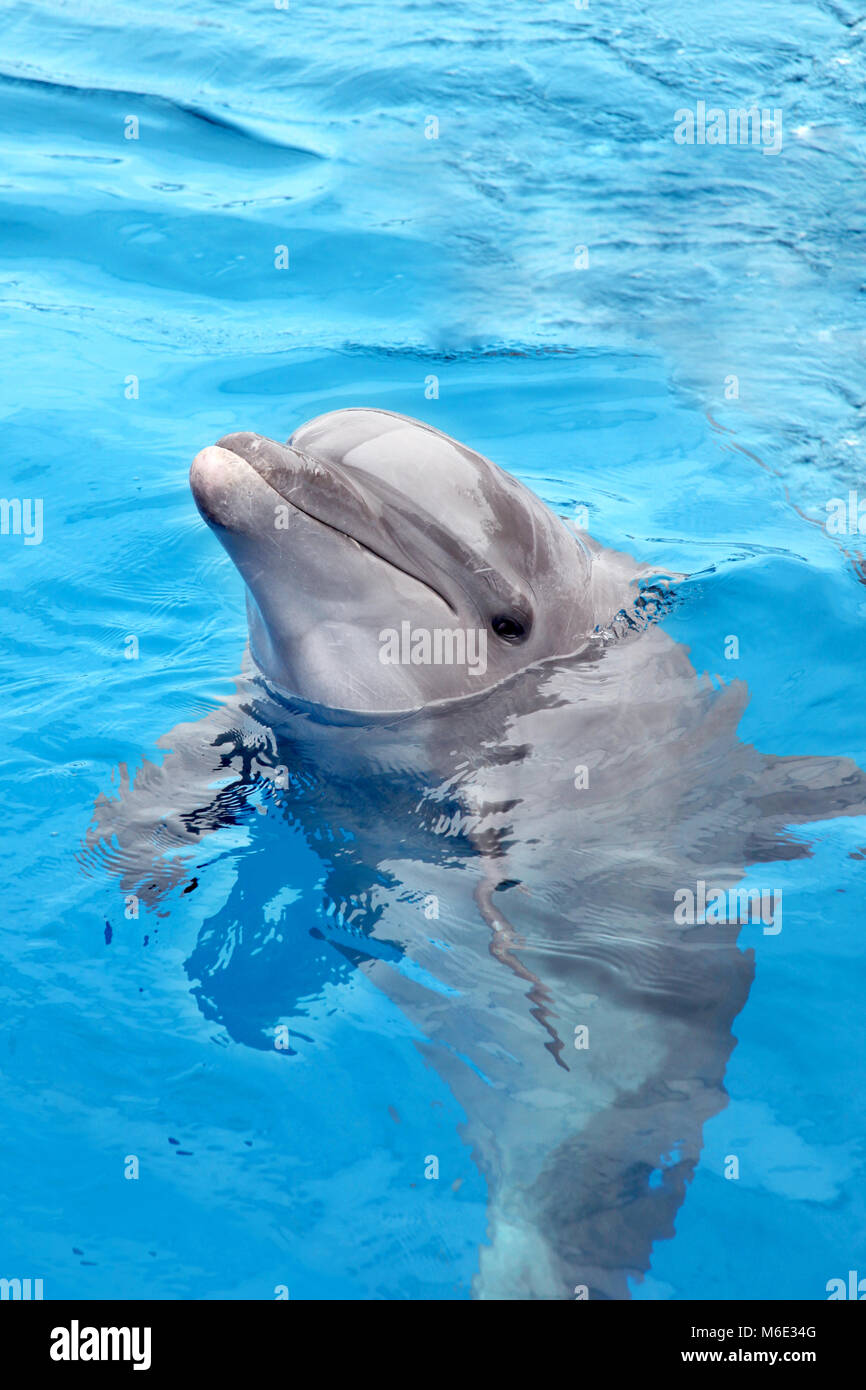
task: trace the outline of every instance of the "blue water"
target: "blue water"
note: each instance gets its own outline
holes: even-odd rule
[[[246,639],[240,579],[198,518],[185,479],[194,452],[235,428],[284,439],[299,422],[339,405],[372,404],[426,419],[495,459],[565,513],[584,506],[598,539],[656,565],[707,573],[668,622],[700,671],[747,680],[752,696],[740,733],[766,753],[866,756],[863,536],[828,536],[826,502],[866,485],[864,461],[864,22],[847,3],[533,3],[270,5],[261,0],[4,5],[0,80],[4,497],[44,498],[43,543],[3,535],[4,864],[0,1276],[43,1277],[46,1297],[272,1298],[281,1285],[295,1298],[467,1298],[486,1229],[485,1186],[460,1135],[461,1113],[399,1010],[360,974],[317,955],[308,935],[322,867],[301,839],[225,830],[200,892],[172,900],[170,914],[127,921],[113,881],[83,872],[78,853],[97,796],[156,751],[157,738],[229,695]],[[864,1204],[863,821],[817,824],[813,857],[773,867],[785,896],[785,930],[776,938],[745,929],[758,966],[727,1075],[730,1106],[708,1123],[697,1177],[636,1298],[823,1298],[827,1280],[864,1266]],[[265,973],[207,948],[217,922],[232,942],[278,919],[298,929],[294,1056],[261,1046],[274,986]],[[783,149],[675,144],[674,112],[697,103],[781,109]],[[241,895],[237,866],[255,855],[257,894]],[[445,1180],[425,1182],[419,1156],[433,1151]],[[740,1180],[723,1179],[725,1155],[740,1156]],[[739,636],[739,661],[725,661],[727,635]],[[128,1155],[139,1158],[139,1180],[123,1178]]]

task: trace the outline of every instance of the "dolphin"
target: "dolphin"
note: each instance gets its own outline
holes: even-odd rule
[[[654,1244],[669,1237],[700,1155],[704,1123],[726,1105],[725,1070],[754,973],[754,951],[738,944],[744,921],[771,936],[783,928],[771,864],[811,853],[805,823],[866,812],[866,777],[849,758],[764,756],[736,734],[748,697],[742,682],[715,687],[664,629],[664,616],[688,591],[688,578],[654,571],[578,532],[496,464],[428,425],[385,410],[349,408],[303,424],[284,445],[248,432],[228,435],[196,455],[189,474],[196,506],[239,570],[246,587],[250,643],[230,701],[162,737],[163,760],[121,777],[120,796],[100,796],[82,853],[84,867],[107,872],[153,908],[207,871],[209,837],[223,826],[246,824],[279,877],[289,827],[301,833],[323,862],[322,905],[313,923],[293,920],[278,942],[250,917],[233,952],[264,960],[262,1018],[235,1035],[257,1047],[271,1046],[275,1019],[299,1013],[305,937],[327,942],[344,971],[361,970],[416,1024],[423,1054],[451,1088],[466,1117],[462,1132],[489,1190],[488,1240],[480,1249],[474,1296],[501,1299],[627,1299],[649,1268]],[[224,922],[211,921],[187,964],[205,1009],[232,1023]],[[737,886],[756,865],[769,889],[759,899]]]

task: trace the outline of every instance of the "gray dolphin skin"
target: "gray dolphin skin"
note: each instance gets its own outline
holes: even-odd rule
[[[246,580],[251,649],[256,666],[279,689],[323,706],[364,712],[403,711],[477,692],[544,657],[567,654],[584,645],[593,626],[589,554],[531,492],[489,462],[430,428],[383,411],[347,410],[307,423],[284,446],[251,434],[234,434],[203,450],[192,463],[191,485],[198,506]],[[485,635],[484,673],[464,663],[383,663],[378,635],[399,620],[414,629]]]
[[[473,1296],[502,1299],[628,1298],[650,1267],[654,1243],[669,1238],[700,1154],[704,1122],[725,1106],[724,1073],[754,972],[754,951],[737,944],[743,921],[769,939],[784,925],[770,864],[811,853],[803,823],[866,812],[866,777],[847,757],[766,757],[736,735],[748,697],[742,682],[716,688],[663,629],[664,614],[688,588],[688,579],[655,573],[577,533],[499,467],[427,425],[380,410],[345,408],[307,423],[284,445],[243,432],[199,452],[190,470],[194,499],[246,584],[250,646],[231,701],[159,740],[166,755],[97,803],[82,861],[164,911],[169,895],[207,872],[212,832],[242,823],[264,844],[272,881],[289,855],[287,826],[300,831],[323,863],[322,909],[275,936],[249,919],[255,875],[247,875],[244,939],[234,941],[232,967],[267,970],[267,997],[253,1022],[235,1020],[224,966],[226,921],[213,918],[186,965],[205,1009],[241,1041],[268,1048],[277,1018],[302,1014],[295,977],[310,957],[308,937],[329,943],[347,973],[362,970],[413,1022],[424,1057],[447,1083],[466,1117],[460,1133],[489,1185],[488,1236],[480,1250]],[[760,916],[741,885],[747,868],[766,889]]]

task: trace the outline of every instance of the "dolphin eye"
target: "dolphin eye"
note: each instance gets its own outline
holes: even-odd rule
[[[491,624],[494,632],[503,640],[510,643],[519,643],[526,635],[526,629],[524,625],[518,618],[507,615],[500,615],[493,618]]]

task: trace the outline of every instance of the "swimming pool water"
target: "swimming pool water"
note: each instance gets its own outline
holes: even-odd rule
[[[78,858],[95,799],[179,721],[198,717],[231,691],[247,635],[240,580],[195,513],[185,474],[195,451],[235,428],[285,438],[300,421],[345,404],[376,405],[426,419],[512,470],[563,513],[585,507],[596,538],[653,564],[703,574],[667,622],[700,671],[731,680],[725,638],[740,638],[735,673],[752,691],[740,735],[769,754],[846,754],[866,766],[863,536],[827,534],[827,501],[866,487],[863,462],[864,22],[847,3],[595,4],[345,4],[98,4],[7,4],[0,72],[4,497],[44,499],[42,543],[3,535],[4,872],[0,1276],[44,1278],[45,1297],[271,1298],[279,1285],[298,1298],[467,1298],[486,1231],[485,1186],[460,1135],[461,1112],[395,1004],[309,938],[322,866],[302,840],[260,825],[220,831],[206,879],[162,916],[127,920],[114,882]],[[826,1281],[864,1264],[863,822],[851,817],[814,826],[814,856],[772,868],[785,894],[785,930],[775,939],[746,928],[758,967],[727,1074],[730,1106],[706,1125],[704,1154],[669,1241],[660,1242],[637,1298],[825,1298]],[[783,112],[783,148],[676,144],[674,112],[702,101],[724,108],[756,104]],[[239,943],[279,919],[298,937],[292,981],[275,981]],[[295,1054],[276,1056],[261,1034],[290,997]],[[418,1157],[434,1150],[449,1181],[425,1183]],[[721,1175],[729,1153],[741,1156],[738,1184]],[[123,1179],[127,1155],[140,1158],[141,1180]]]

